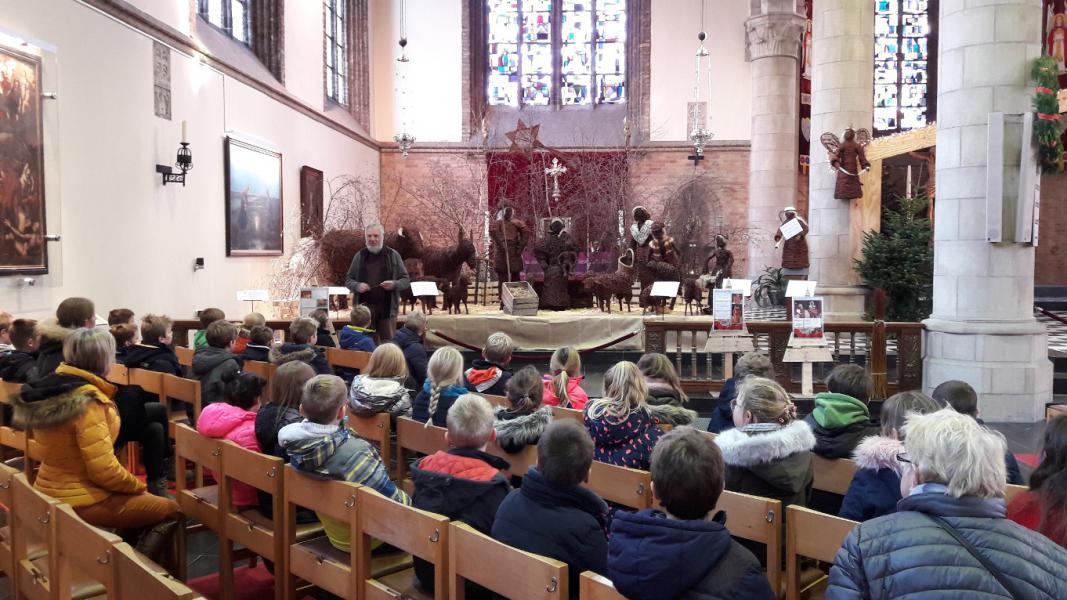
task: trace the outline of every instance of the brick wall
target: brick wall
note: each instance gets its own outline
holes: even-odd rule
[[[1035,265],[1035,285],[1067,285],[1067,203],[1067,173],[1052,176],[1046,175],[1042,177],[1042,196],[1039,232],[1039,245],[1036,250]]]

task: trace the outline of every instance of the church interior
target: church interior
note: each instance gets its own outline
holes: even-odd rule
[[[867,589],[876,567],[855,565],[881,520],[916,515],[922,495],[997,503],[995,524],[937,519],[945,546],[980,568],[973,581],[932,580],[925,590],[991,593],[991,597],[1067,597],[1067,588],[982,554],[1008,524],[1032,535],[1024,563],[1062,570],[1067,557],[1067,0],[3,0],[0,4],[0,561],[0,598],[517,598],[687,598],[733,586],[746,598],[888,598],[908,594],[913,581]],[[630,557],[650,517],[714,523],[736,577],[716,557],[677,581],[656,581],[654,559]],[[560,502],[603,506],[574,559],[557,537],[577,523]],[[559,490],[557,461],[580,460],[589,439],[592,456],[566,501],[536,504]],[[774,436],[807,446],[785,457],[737,458]],[[713,542],[667,536],[642,552],[702,552]],[[984,444],[992,444],[998,484],[975,490]],[[686,518],[673,494],[704,493],[714,499]],[[357,454],[342,464],[304,448],[314,442]]]

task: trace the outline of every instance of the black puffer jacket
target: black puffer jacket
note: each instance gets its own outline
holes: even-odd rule
[[[66,339],[75,329],[63,327],[53,318],[38,324],[37,329],[40,336],[38,347],[38,356],[36,366],[29,376],[31,380],[44,377],[54,372],[63,359],[63,345]]]
[[[36,366],[37,354],[14,350],[0,357],[0,379],[6,382],[15,383],[26,383]]]
[[[410,329],[403,327],[398,329],[394,335],[392,342],[400,347],[403,353],[408,367],[409,373],[415,384],[414,389],[422,389],[427,376],[429,355],[423,341],[417,333]]]
[[[1014,600],[1058,600],[1067,598],[1067,551],[1043,536],[1007,519],[1003,499],[956,498],[937,492],[912,495],[899,501],[896,512],[858,525],[850,534],[836,557],[825,596],[826,600],[913,598],[927,600],[966,598],[1009,598],[1013,596],[962,546],[927,515],[938,515],[954,528],[1019,591]]]
[[[164,373],[168,373],[179,377],[183,375],[183,369],[174,350],[162,344],[143,343],[129,347],[125,355],[123,364],[130,368],[139,368]]]

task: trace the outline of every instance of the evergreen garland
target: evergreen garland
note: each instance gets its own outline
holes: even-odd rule
[[[1062,138],[1063,126],[1060,119],[1057,94],[1058,90],[1058,65],[1054,58],[1045,55],[1035,60],[1031,73],[1036,85],[1033,101],[1033,107],[1037,114],[1034,123],[1034,134],[1038,143],[1040,161],[1043,173],[1049,174],[1064,171],[1064,149]]]

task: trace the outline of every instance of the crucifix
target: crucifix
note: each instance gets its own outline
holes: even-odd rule
[[[544,169],[544,174],[553,178],[553,187],[551,195],[553,200],[557,202],[560,200],[560,190],[558,180],[559,176],[567,172],[567,167],[560,164],[558,158],[552,158],[552,166]]]

